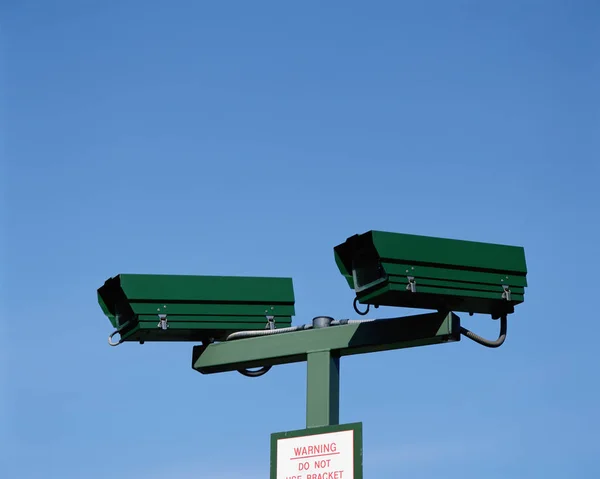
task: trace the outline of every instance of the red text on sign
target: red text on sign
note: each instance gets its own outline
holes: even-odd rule
[[[338,454],[337,450],[337,446],[335,442],[326,444],[305,446],[301,447],[294,447],[294,453],[295,457],[291,459],[297,459],[329,455]]]

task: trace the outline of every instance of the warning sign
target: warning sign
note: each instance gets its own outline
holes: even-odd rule
[[[360,456],[360,448],[357,449],[358,441],[362,442],[360,425],[347,425],[345,430],[329,430],[333,429],[341,429],[345,426],[337,426],[276,434],[274,439],[276,452],[273,456],[275,462],[271,477],[275,479],[358,479],[362,477],[361,471],[356,475],[356,466],[358,462],[360,470],[362,461],[357,462],[356,452]]]

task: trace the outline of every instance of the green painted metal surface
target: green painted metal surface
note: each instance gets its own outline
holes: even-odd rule
[[[313,351],[307,354],[307,380],[306,425],[309,428],[339,424],[339,402],[340,368],[340,358],[338,354],[329,350]]]
[[[267,322],[267,316],[274,316],[276,327],[289,327],[295,311],[295,302],[292,279],[287,278],[168,275],[122,274],[109,279],[98,290],[98,301],[103,311],[120,334],[122,341],[203,341],[211,338],[222,340],[229,334],[236,331],[264,329]],[[161,329],[158,325],[160,317],[165,317],[169,328]]]
[[[310,352],[325,351],[334,352],[341,356],[429,345],[460,340],[460,320],[454,313],[430,313],[398,318],[383,319],[374,321],[263,336],[211,344],[207,346],[194,346],[192,364],[194,369],[204,374],[210,374],[262,366],[284,364],[305,361]]]
[[[355,290],[359,303],[366,304],[456,311],[490,314],[495,317],[514,312],[514,306],[523,302],[525,293],[527,269],[524,251],[521,247],[375,231],[370,231],[361,235],[353,236],[334,248],[335,262],[351,288]]]

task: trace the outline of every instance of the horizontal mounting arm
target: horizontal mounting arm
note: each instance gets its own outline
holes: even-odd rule
[[[262,336],[193,347],[192,368],[203,374],[209,374],[263,366],[270,366],[305,361],[309,352],[326,350],[335,352],[340,356],[367,353],[451,342],[460,340],[460,318],[452,313],[432,313],[397,318],[383,319],[373,321]]]

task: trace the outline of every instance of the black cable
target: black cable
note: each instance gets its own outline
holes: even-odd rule
[[[496,348],[502,345],[506,339],[507,329],[507,316],[503,315],[500,319],[500,333],[498,339],[494,341],[489,340],[478,335],[474,333],[463,327],[461,327],[461,333],[470,339],[476,342],[481,345],[491,348]]]
[[[252,371],[248,369],[242,369],[238,370],[239,373],[247,377],[259,377],[267,373],[272,367],[273,366],[264,366],[259,369],[254,371]]]
[[[368,303],[367,305],[367,309],[363,312],[359,311],[357,306],[358,302],[358,297],[356,296],[353,302],[353,306],[356,313],[362,316],[367,315],[370,309],[370,305]]]

